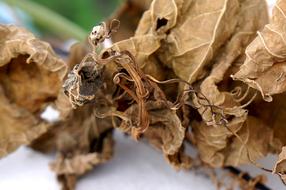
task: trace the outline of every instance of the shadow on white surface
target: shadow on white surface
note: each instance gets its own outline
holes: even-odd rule
[[[156,151],[151,147],[144,143],[136,142],[129,138],[123,137],[123,134],[117,134],[117,141],[115,157],[111,162],[100,166],[87,176],[79,183],[78,188],[80,190],[92,190],[96,188],[104,190],[121,189],[151,190],[155,189],[174,190],[172,189],[188,190],[192,189],[203,190],[212,190],[213,185],[211,181],[203,176],[196,175],[191,171],[175,171],[164,159],[161,153]]]
[[[98,166],[92,171],[79,180],[77,190],[116,190],[120,189],[129,190],[151,190],[155,189],[166,190],[188,190],[192,189],[201,190],[215,190],[214,184],[209,179],[202,175],[198,175],[191,171],[175,171],[164,159],[161,153],[155,150],[147,144],[140,142],[136,142],[120,133],[116,131],[115,136],[116,141],[114,158],[109,162]],[[49,170],[48,163],[53,159],[53,155],[44,155],[34,151],[26,147],[22,147],[12,154],[0,161],[0,190],[59,190],[60,187],[56,180],[54,173]],[[278,177],[267,173],[269,179],[267,184],[274,190],[286,189],[282,184]],[[253,176],[263,173],[261,170],[250,166],[243,166],[241,171],[247,171]],[[271,168],[277,157],[269,156],[261,162],[266,168]]]
[[[104,190],[132,189],[141,190],[157,189],[170,190],[176,189],[183,190],[187,190],[195,188],[197,190],[210,190],[215,189],[211,181],[203,176],[196,175],[191,171],[183,171],[177,172],[167,164],[161,153],[156,151],[151,147],[143,143],[136,142],[120,133],[116,133],[115,157],[108,163],[98,166],[91,172],[79,180],[77,190],[96,190],[94,189]],[[53,173],[49,170],[48,163],[52,160],[52,156],[43,155],[25,147],[22,147],[12,154],[0,161],[0,190],[58,190],[60,187]]]

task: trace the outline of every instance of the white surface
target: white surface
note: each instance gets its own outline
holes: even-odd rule
[[[59,120],[60,112],[51,106],[47,106],[45,110],[41,113],[41,118],[49,122],[55,122]]]
[[[192,171],[183,171],[177,172],[167,164],[160,152],[155,150],[145,143],[136,142],[120,133],[116,132],[115,139],[116,137],[115,153],[114,158],[108,163],[98,166],[91,172],[84,176],[78,183],[77,190],[135,190],[152,190],[156,189],[165,190],[188,190],[192,189],[201,190],[215,190],[213,183],[206,177],[200,174],[196,174]],[[43,155],[25,147],[22,147],[12,154],[0,161],[0,190],[58,190],[59,186],[54,175],[48,168],[48,163],[53,159],[53,155]],[[278,178],[279,177],[268,174],[269,180],[268,185],[273,189],[286,189]],[[275,157],[267,157],[262,163],[266,168],[271,168]],[[253,167],[242,167],[244,171],[249,171],[254,176],[263,172]]]
[[[120,133],[116,133],[116,142],[114,158],[109,162],[103,165],[98,166],[94,170],[79,181],[77,190],[119,190],[124,189],[135,190],[151,190],[155,189],[172,190],[175,188],[181,190],[190,190],[193,186],[197,190],[214,190],[212,182],[202,175],[196,175],[191,171],[183,171],[177,172],[167,164],[160,153],[144,143],[137,143]],[[59,186],[54,175],[48,168],[48,163],[52,160],[52,156],[47,156],[33,151],[27,148],[23,147],[0,161],[0,190],[58,190]]]

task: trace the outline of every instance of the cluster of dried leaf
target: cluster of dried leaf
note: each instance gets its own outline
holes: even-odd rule
[[[187,169],[197,166],[195,160],[201,160],[200,164],[215,168],[249,163],[257,165],[255,161],[271,153],[281,153],[273,171],[286,183],[286,133],[285,123],[286,119],[285,93],[286,89],[286,0],[278,0],[273,10],[273,15],[269,23],[266,3],[262,0],[217,0],[214,4],[213,0],[155,0],[154,1],[129,1],[112,17],[121,19],[121,31],[113,35],[113,41],[118,41],[109,48],[101,49],[101,43],[119,29],[118,20],[112,20],[108,26],[104,23],[95,27],[88,38],[92,48],[89,54],[85,43],[74,46],[67,61],[59,59],[48,44],[37,39],[29,32],[18,27],[0,25],[0,105],[0,156],[5,156],[23,144],[29,145],[35,149],[44,152],[55,150],[59,153],[51,166],[66,190],[74,189],[77,177],[92,169],[95,165],[106,162],[112,157],[113,147],[112,131],[115,127],[137,139],[144,138],[152,145],[162,151],[167,161],[177,169]],[[40,117],[47,106],[53,106],[62,114],[57,122],[47,122]],[[184,148],[190,145],[196,147],[199,154],[198,159],[187,155]]]

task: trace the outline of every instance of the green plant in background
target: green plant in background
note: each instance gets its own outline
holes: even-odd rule
[[[64,38],[74,38],[79,40],[83,40],[86,36],[90,28],[103,20],[111,14],[121,1],[119,0],[110,0],[106,1],[102,0],[86,0],[82,1],[78,0],[48,0],[50,1],[42,0],[5,0],[3,1],[11,5],[19,8],[26,12],[32,17],[34,22],[39,26],[45,30]]]
[[[111,14],[118,5],[119,4],[119,0],[82,0],[84,1],[78,0],[48,0],[50,1],[42,0],[31,0],[42,5],[58,13],[67,18],[73,22],[77,24],[83,28],[88,31],[95,25],[99,22],[103,20]]]

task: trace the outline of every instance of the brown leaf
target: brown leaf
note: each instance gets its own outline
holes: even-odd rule
[[[286,94],[282,93],[283,94],[278,94],[273,96],[273,100],[272,102],[268,102],[264,101],[262,97],[258,98],[252,103],[251,103],[249,107],[248,106],[249,114],[253,115],[258,118],[262,121],[273,130],[274,134],[274,136],[277,140],[276,145],[274,145],[275,150],[274,148],[273,152],[275,153],[279,153],[282,147],[282,146],[286,145],[286,130],[285,126],[286,118]]]
[[[169,155],[165,154],[165,157],[169,163],[170,164],[176,169],[190,169],[192,167],[193,161],[191,157],[185,153],[184,148],[184,146],[180,146],[182,147],[179,150],[179,151],[172,155]]]
[[[282,0],[278,0],[273,10],[272,18],[270,24],[266,25],[262,31],[258,32],[258,36],[253,41],[246,49],[246,55],[247,57],[244,63],[239,70],[233,77],[236,80],[240,80],[246,83],[251,87],[256,89],[260,91],[263,97],[267,101],[272,101],[272,95],[284,92],[286,90],[285,75],[285,63],[286,57],[285,50],[286,52],[285,37],[285,31],[284,26],[286,21],[285,16],[286,6],[286,2]]]
[[[273,172],[274,173],[280,176],[280,177],[284,184],[286,184],[286,174],[285,176],[286,172],[286,147],[283,147],[281,152],[278,157],[278,161],[276,163],[274,167]]]
[[[236,69],[238,60],[241,60],[244,51],[249,42],[255,37],[256,31],[260,29],[266,24],[268,15],[266,7],[263,1],[259,0],[248,0],[244,1],[240,1],[240,7],[236,12],[233,20],[235,27],[230,35],[228,40],[224,46],[220,47],[219,51],[214,56],[213,63],[213,67],[210,73],[200,84],[200,93],[193,97],[194,103],[206,124],[194,124],[194,136],[197,141],[196,143],[202,160],[214,167],[221,167],[225,165],[229,165],[236,166],[243,163],[249,163],[249,156],[251,161],[261,157],[270,151],[270,147],[264,147],[258,146],[254,148],[249,139],[253,139],[252,135],[256,134],[256,130],[261,130],[264,124],[250,116],[247,116],[248,112],[244,107],[253,100],[248,94],[250,90],[246,89],[242,86],[234,89],[232,88],[237,85],[230,80],[230,72]],[[273,138],[272,129],[264,130],[263,137]],[[237,138],[234,133],[238,134],[241,138]],[[241,139],[247,144],[241,144]],[[233,90],[240,90],[235,94]]]
[[[47,105],[54,103],[56,101],[61,88],[61,82],[66,72],[66,66],[62,60],[58,58],[48,44],[37,39],[29,32],[24,29],[14,26],[10,26],[0,25],[0,51],[1,53],[0,64],[0,120],[1,124],[0,129],[0,157],[5,155],[13,151],[19,146],[23,144],[28,144],[36,138],[47,131],[50,125],[41,119],[40,115]]]
[[[203,123],[195,123],[192,125],[197,147],[201,158],[204,162],[209,164],[213,167],[232,166],[237,166],[241,164],[249,163],[263,157],[272,149],[273,137],[273,131],[264,124],[259,120],[253,117],[248,116],[246,122],[242,123],[244,125],[233,123],[233,125],[229,125],[229,129],[233,131],[231,132],[226,128],[222,126],[216,127],[212,126],[208,126]],[[235,133],[242,139],[243,143],[235,136],[232,134]]]
[[[246,47],[255,36],[257,30],[261,29],[267,23],[267,11],[264,3],[260,0],[246,0],[240,2],[240,8],[234,19],[236,23],[234,31],[229,38],[229,40],[219,51],[215,58],[213,67],[210,73],[202,82],[200,86],[200,91],[209,102],[200,103],[203,101],[202,97],[195,97],[195,104],[203,119],[209,123],[219,123],[219,121],[213,121],[213,114],[223,112],[226,117],[230,115],[237,117],[246,117],[243,115],[247,114],[247,111],[241,107],[242,102],[247,96],[245,98],[237,97],[231,92],[233,89],[231,83],[227,85],[221,82],[230,80],[229,71],[232,69],[243,54]],[[217,106],[221,108],[221,110],[210,109],[209,104]],[[221,91],[222,88],[225,91]]]
[[[44,152],[48,152],[53,150],[57,150],[57,157],[55,161],[50,164],[52,170],[57,174],[58,178],[62,185],[62,190],[71,190],[75,189],[77,178],[89,171],[93,169],[96,165],[104,163],[110,159],[111,159],[113,152],[113,146],[112,129],[113,127],[112,118],[97,118],[95,113],[104,111],[109,108],[109,103],[105,95],[98,93],[97,98],[94,102],[88,105],[81,106],[76,109],[72,109],[68,97],[62,95],[60,101],[61,111],[63,107],[68,110],[66,115],[47,132],[33,142],[32,147],[37,150]]]
[[[186,1],[180,0],[172,1],[154,0],[149,10],[145,12],[140,22],[134,37],[122,42],[117,43],[113,46],[120,50],[128,50],[135,56],[136,60],[144,72],[151,54],[156,54],[159,58],[161,63],[168,67],[173,69],[176,75],[181,78],[192,83],[199,79],[204,72],[206,66],[212,64],[211,61],[218,52],[222,46],[226,43],[236,30],[236,27],[239,21],[240,11],[241,4],[248,5],[252,8],[255,7],[257,11],[251,16],[256,17],[257,15],[261,16],[261,20],[267,20],[267,11],[265,2],[261,0],[255,1],[247,1],[247,4],[243,1],[221,0],[216,2],[215,4],[208,0],[198,1]],[[148,74],[157,75],[152,72]],[[260,21],[256,24],[259,25]]]
[[[147,130],[144,132],[143,136],[148,139],[149,143],[163,152],[168,161],[176,168],[189,168],[191,165],[191,158],[186,155],[185,154],[182,148],[183,142],[185,135],[185,129],[182,125],[180,120],[175,111],[167,108],[165,102],[155,101],[146,102],[146,108],[148,112],[150,120],[150,124]],[[131,131],[132,123],[136,123],[137,118],[138,106],[134,105],[128,108],[125,112],[126,117],[130,118],[130,123],[126,122],[122,123],[119,128],[124,131],[130,133]],[[181,158],[183,160],[175,160]]]
[[[50,136],[46,138],[38,139],[38,143],[45,143],[46,147],[42,147],[40,148],[52,149],[56,148],[58,152],[56,160],[50,164],[51,168],[57,175],[63,186],[63,189],[71,190],[75,188],[75,182],[78,177],[93,169],[96,165],[104,163],[112,158],[113,150],[112,125],[111,119],[100,119],[95,117],[94,110],[95,105],[91,104],[79,108],[69,115],[68,119],[58,124],[58,126],[49,131]]]

